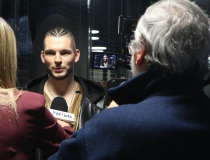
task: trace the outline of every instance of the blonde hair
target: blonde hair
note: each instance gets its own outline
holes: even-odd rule
[[[14,33],[12,29],[4,19],[0,17],[0,106],[3,107],[12,106],[17,116],[16,102],[19,97],[21,94],[21,92],[14,92],[17,91],[16,86],[16,82],[17,62],[17,54],[16,41]]]

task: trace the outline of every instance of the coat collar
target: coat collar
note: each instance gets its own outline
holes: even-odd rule
[[[104,88],[100,85],[90,80],[85,79],[80,77],[74,76],[75,80],[79,82],[81,86],[83,91],[83,95],[89,100],[93,103],[96,103],[101,100],[102,96],[103,98],[105,94],[105,92]]]
[[[104,88],[98,84],[90,80],[85,79],[80,77],[74,76],[75,80],[81,85],[83,92],[83,96],[87,98],[89,98],[87,99],[93,103],[96,103],[101,100],[102,96],[103,98],[105,94]],[[27,90],[38,93],[43,94],[43,91],[44,85],[48,78],[48,76],[47,74],[41,77],[35,78],[28,82],[26,86],[26,90]]]
[[[190,78],[182,77],[174,77],[169,79],[163,78],[157,73],[152,71],[145,71],[132,78],[120,85],[114,88],[109,89],[109,94],[112,98],[116,102],[120,105],[125,104],[131,104],[138,103],[142,101],[148,97],[159,94],[159,95],[163,94],[167,92],[167,94],[171,91],[179,93],[187,92],[192,93],[201,92],[203,87],[203,83],[194,79]]]

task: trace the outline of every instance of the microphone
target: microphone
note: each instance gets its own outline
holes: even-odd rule
[[[68,112],[68,107],[66,101],[63,97],[55,97],[52,102],[51,106],[51,110],[50,108],[49,110],[54,117],[58,119],[62,120],[69,123],[74,123],[75,121],[75,119],[74,114],[68,113],[67,110]]]
[[[61,111],[66,112],[68,111],[68,107],[66,101],[63,97],[55,97],[52,102],[51,105],[51,109],[57,110]]]

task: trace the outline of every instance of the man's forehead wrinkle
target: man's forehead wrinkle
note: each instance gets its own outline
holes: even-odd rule
[[[69,49],[60,49],[59,52],[65,51],[69,51],[68,52],[73,50]],[[52,49],[46,49],[45,52],[50,52],[48,51],[56,52],[56,50]]]
[[[70,36],[67,34],[63,35],[65,34],[62,35],[60,35],[53,33],[53,34],[49,33],[45,38],[46,39],[48,37],[55,37],[56,38],[67,37],[71,40],[72,40]]]
[[[47,49],[44,51],[55,51],[52,49]]]
[[[67,36],[56,37],[54,36],[48,36],[44,39],[45,45],[46,43],[51,44],[58,44],[56,43],[61,41],[65,42],[69,42],[71,47],[72,43],[71,45],[71,38],[70,38]]]

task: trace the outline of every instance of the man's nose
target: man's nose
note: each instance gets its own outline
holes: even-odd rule
[[[55,56],[55,63],[62,63],[61,57],[59,52],[57,52]]]

